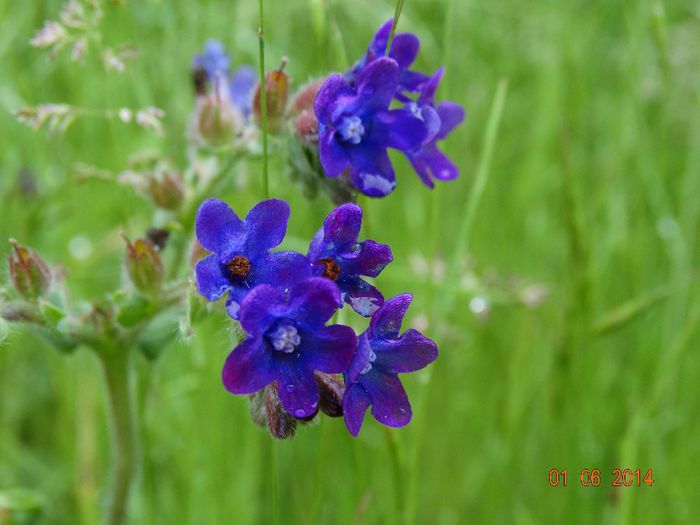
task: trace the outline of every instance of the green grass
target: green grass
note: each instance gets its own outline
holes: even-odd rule
[[[442,354],[431,370],[404,379],[415,409],[413,424],[388,435],[371,419],[355,441],[337,419],[302,428],[291,442],[274,442],[250,421],[247,401],[224,392],[219,372],[233,341],[230,323],[217,311],[197,327],[192,342],[172,345],[155,364],[140,360],[143,440],[142,472],[130,511],[135,523],[271,523],[276,513],[280,523],[548,523],[696,523],[700,517],[700,385],[698,263],[700,224],[700,43],[700,10],[690,2],[634,1],[413,1],[405,2],[398,29],[418,33],[424,44],[418,66],[431,71],[447,60],[442,94],[467,106],[468,120],[444,146],[461,167],[461,179],[428,192],[402,158],[396,158],[399,186],[389,198],[368,202],[371,236],[394,247],[395,261],[378,280],[387,295],[410,290],[416,295],[409,316],[429,315],[426,333],[437,340]],[[192,97],[188,72],[191,57],[210,36],[225,41],[236,64],[258,62],[257,3],[248,1],[141,0],[107,8],[106,42],[130,41],[143,52],[124,75],[105,73],[93,57],[82,68],[62,56],[53,62],[27,42],[45,19],[57,16],[60,1],[0,2],[0,240],[13,236],[66,267],[71,288],[87,299],[117,287],[121,271],[122,231],[137,237],[148,225],[153,209],[130,190],[95,181],[78,186],[72,165],[80,161],[118,172],[130,154],[146,147],[160,147],[182,166]],[[30,333],[16,331],[0,348],[0,491],[22,487],[39,495],[44,503],[41,524],[97,523],[109,456],[98,361],[84,350],[65,358]],[[294,85],[359,57],[378,24],[394,14],[394,1],[268,0],[265,5],[266,61],[271,69],[286,55]],[[50,101],[96,108],[159,106],[167,112],[165,137],[97,118],[78,121],[66,135],[48,137],[16,123],[9,112],[22,105]],[[291,236],[308,239],[331,206],[321,198],[308,205],[283,175],[283,158],[271,147],[270,194],[292,202]],[[261,196],[260,164],[252,162],[234,169],[243,189],[230,184],[223,197],[243,212]],[[654,468],[654,487],[610,488],[612,468]],[[516,280],[547,285],[550,294],[541,306],[529,309],[513,300]],[[410,261],[433,255],[445,264],[448,280],[433,282]],[[22,197],[15,180],[20,169],[31,169],[38,179],[38,196]],[[580,487],[578,472],[599,467],[604,478],[601,487]],[[468,309],[475,292],[491,301],[489,317],[480,319]],[[546,477],[552,468],[569,470],[569,487],[549,488]],[[82,240],[94,248],[87,259],[72,258],[70,249]],[[501,93],[501,118],[489,128],[497,93]]]

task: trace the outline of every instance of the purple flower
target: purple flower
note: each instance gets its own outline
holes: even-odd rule
[[[404,151],[411,150],[419,146],[425,140],[426,132],[424,122],[405,109],[388,110],[389,106],[397,90],[399,79],[399,66],[395,60],[384,56],[373,61],[358,73],[355,86],[351,86],[341,75],[331,75],[320,89],[315,102],[315,113],[319,123],[319,144],[320,160],[326,174],[333,179],[349,168],[353,183],[360,191],[370,196],[385,196],[395,188],[395,174],[387,153],[389,147]]]
[[[202,246],[213,253],[196,264],[196,279],[199,292],[210,301],[215,301],[228,292],[227,309],[232,318],[236,318],[239,305],[247,293],[255,286],[263,283],[278,286],[284,291],[291,283],[311,276],[311,265],[307,258],[301,254],[291,251],[270,253],[270,249],[279,245],[285,236],[290,207],[285,201],[274,199],[263,201],[254,206],[243,222],[225,202],[215,199],[209,199],[200,206],[196,219],[196,235]]]
[[[410,420],[412,415],[410,403],[397,374],[411,372],[424,368],[438,357],[438,351],[434,342],[412,328],[399,335],[403,318],[413,298],[410,294],[402,294],[387,301],[372,317],[368,330],[358,338],[358,346],[348,371],[344,374],[346,389],[343,400],[343,409],[346,426],[353,436],[357,436],[361,428],[366,410],[371,406],[372,416],[382,424],[393,427],[405,426]]]
[[[328,215],[322,227],[313,238],[309,249],[308,256],[314,266],[314,275],[321,275],[335,281],[341,292],[341,298],[346,302],[359,314],[367,317],[372,315],[385,302],[382,294],[373,286],[363,280],[360,276],[376,277],[393,258],[390,247],[371,240],[358,242],[362,219],[362,210],[358,205],[349,203],[340,206]]]
[[[210,82],[214,83],[219,76],[223,77],[228,74],[230,63],[230,58],[226,52],[222,43],[217,40],[208,40],[205,44],[203,53],[196,55],[193,61],[193,67],[196,69],[201,69],[206,72]]]
[[[404,152],[424,184],[430,188],[434,187],[433,179],[444,180],[451,180],[457,178],[459,174],[458,168],[450,160],[437,146],[437,142],[445,139],[465,118],[464,108],[454,102],[442,101],[436,107],[434,100],[435,94],[445,69],[441,67],[424,85],[417,100],[406,103],[405,108],[424,121],[428,132],[422,144],[418,147]]]
[[[245,117],[249,116],[252,110],[252,106],[253,90],[257,83],[256,72],[251,66],[243,65],[236,70],[231,76],[229,82],[230,94],[231,100],[235,106],[241,109]]]
[[[314,371],[333,374],[345,371],[351,361],[357,340],[354,331],[349,327],[338,325],[325,326],[335,312],[339,302],[339,290],[333,282],[323,278],[311,278],[297,283],[290,288],[288,293],[269,285],[261,285],[252,290],[242,302],[240,310],[240,322],[248,334],[248,338],[236,347],[227,358],[223,371],[223,381],[226,389],[235,394],[252,394],[274,381],[276,385],[282,405],[287,412],[298,418],[305,418],[313,415],[318,409],[319,393]]]
[[[416,35],[409,33],[400,33],[395,35],[388,56],[396,61],[399,66],[399,80],[397,90],[394,96],[403,102],[407,102],[409,98],[405,95],[406,92],[413,93],[420,91],[429,77],[422,73],[410,70],[410,66],[414,63],[420,48],[420,40]],[[363,68],[378,58],[386,54],[389,37],[394,19],[390,19],[379,28],[362,59],[355,64],[350,72],[346,74],[346,78],[352,83]]]

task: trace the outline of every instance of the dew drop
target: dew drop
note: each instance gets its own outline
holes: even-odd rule
[[[289,384],[285,386],[287,387],[286,388],[287,392],[292,392],[294,389],[295,388],[293,384]]]
[[[305,410],[301,409],[298,409],[294,411],[295,416],[300,417],[304,417],[306,414]]]

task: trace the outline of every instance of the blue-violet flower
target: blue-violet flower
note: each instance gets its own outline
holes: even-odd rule
[[[274,199],[263,201],[254,206],[243,222],[225,202],[215,199],[209,199],[200,206],[196,219],[196,235],[202,246],[213,253],[196,264],[196,279],[199,292],[210,301],[215,301],[228,292],[227,309],[232,318],[236,318],[239,305],[247,293],[258,284],[271,284],[279,287],[284,291],[291,283],[311,276],[311,264],[304,255],[289,251],[270,253],[271,249],[279,245],[284,238],[290,213],[289,205],[284,200]]]
[[[316,371],[331,374],[341,373],[348,368],[358,339],[350,327],[338,325],[326,326],[326,322],[332,317],[338,306],[339,294],[337,286],[328,279],[316,277],[300,281],[291,287],[288,294],[278,288],[268,285],[257,286],[243,300],[240,310],[240,323],[248,334],[248,338],[234,349],[227,359],[223,371],[223,381],[226,389],[235,394],[252,394],[274,381],[283,407],[290,414],[298,418],[306,418],[315,414],[318,409],[319,391],[315,376]]]
[[[424,85],[417,100],[406,103],[405,108],[424,121],[428,133],[420,147],[404,151],[410,162],[424,184],[430,188],[434,187],[433,179],[444,180],[451,180],[457,178],[459,174],[458,168],[438,147],[436,143],[445,139],[465,118],[465,112],[463,107],[453,102],[443,101],[435,105],[434,97],[445,69],[441,67]]]
[[[417,331],[410,329],[400,335],[402,320],[412,300],[411,294],[401,294],[387,301],[372,317],[368,330],[359,336],[357,349],[348,370],[344,375],[346,386],[343,402],[343,409],[346,426],[353,436],[357,436],[361,428],[366,410],[371,406],[371,414],[376,420],[385,425],[393,427],[405,426],[410,420],[412,415],[410,403],[397,374],[411,372],[424,368],[438,357],[438,351],[434,342]]]
[[[338,207],[325,218],[323,226],[312,239],[308,253],[308,257],[314,266],[314,274],[323,276],[335,281],[341,292],[341,298],[351,306],[360,315],[369,317],[383,304],[384,298],[376,288],[363,280],[360,276],[376,277],[393,258],[390,247],[371,240],[358,241],[362,219],[362,210],[358,205],[349,203]]]
[[[348,167],[354,185],[362,192],[370,196],[385,196],[393,190],[396,184],[394,171],[387,153],[387,148],[394,148],[403,151],[413,150],[422,144],[427,134],[424,122],[406,109],[388,109],[397,90],[399,81],[399,65],[393,58],[381,57],[371,62],[358,73],[355,86],[351,86],[342,75],[331,75],[320,89],[315,102],[315,113],[319,123],[319,148],[320,160],[326,174],[332,178],[339,177]]]

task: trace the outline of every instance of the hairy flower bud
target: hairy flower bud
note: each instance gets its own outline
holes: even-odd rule
[[[185,186],[181,176],[177,171],[163,170],[153,174],[150,178],[149,182],[148,191],[154,202],[161,208],[174,211],[178,210],[184,201],[185,193]]]
[[[283,70],[286,64],[286,59],[284,59],[279,69],[266,74],[265,78],[266,100],[267,122],[268,131],[273,134],[279,132],[282,126],[284,116],[287,108],[289,85],[289,77]],[[260,123],[262,111],[261,104],[261,90],[259,84],[255,91],[253,102],[253,112],[258,123]]]
[[[327,415],[331,417],[339,417],[343,415],[342,402],[344,391],[344,385],[342,381],[333,375],[325,374],[317,372],[315,375],[317,385],[319,389],[319,408]]]
[[[293,437],[296,431],[297,420],[285,411],[280,402],[277,390],[273,382],[265,387],[263,397],[263,402],[265,409],[267,428],[274,439],[285,439]]]
[[[47,291],[51,282],[51,273],[45,262],[31,249],[21,246],[13,239],[11,239],[12,249],[8,260],[10,277],[14,287],[21,296],[29,300],[35,300]]]
[[[216,147],[230,144],[242,128],[244,118],[240,111],[227,100],[214,95],[198,97],[194,120],[194,131],[198,138],[208,145]]]
[[[161,257],[155,247],[150,241],[143,239],[139,239],[132,243],[126,238],[127,247],[125,263],[128,274],[132,282],[137,289],[145,292],[154,291],[160,287],[164,278],[164,269]]]

